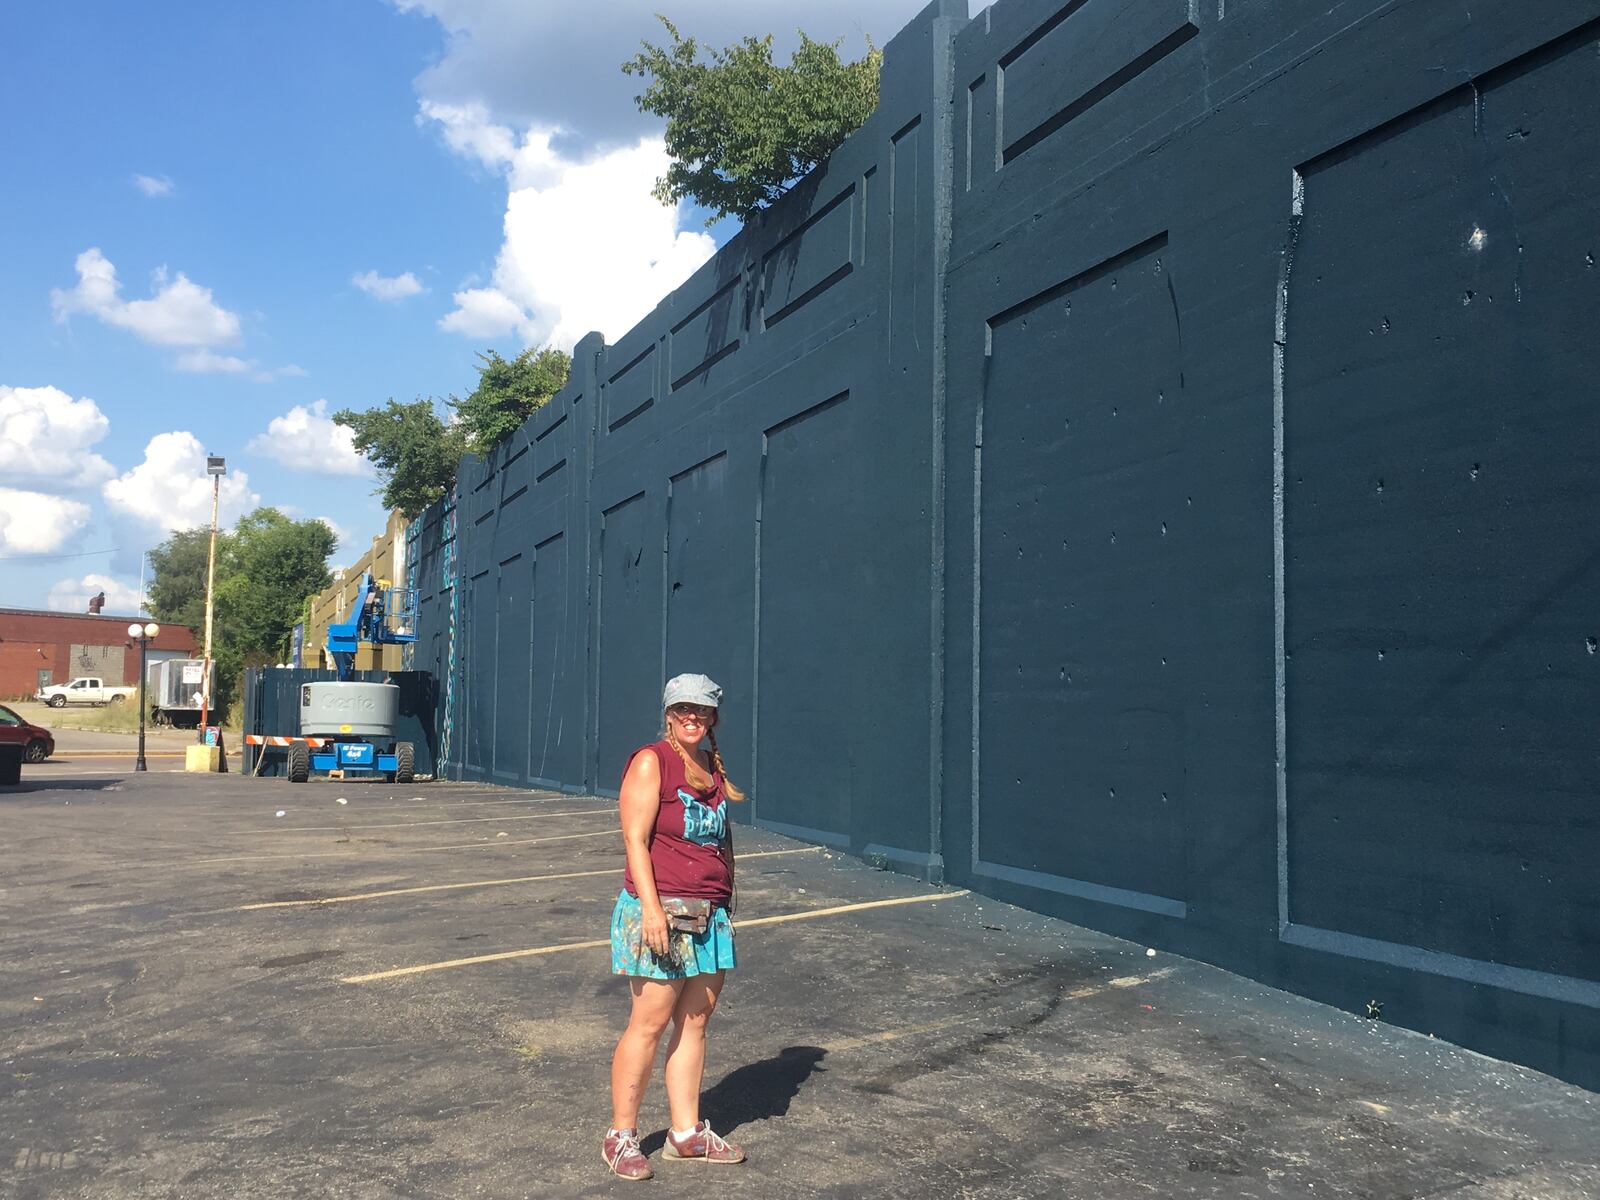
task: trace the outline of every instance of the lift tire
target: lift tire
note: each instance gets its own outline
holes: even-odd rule
[[[119,694],[109,697],[108,703],[112,705],[118,705],[124,702],[126,698]]]
[[[401,783],[408,783],[413,781],[414,773],[414,744],[407,742],[397,742],[395,749],[397,768],[394,774],[394,782]]]
[[[65,696],[57,694],[50,697],[47,702],[48,706],[54,708],[60,708],[65,706],[67,702]]]
[[[310,758],[308,745],[302,743],[293,743],[287,749],[287,777],[290,783],[305,783],[309,776]]]

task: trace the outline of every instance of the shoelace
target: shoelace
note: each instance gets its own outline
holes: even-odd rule
[[[702,1130],[707,1140],[708,1150],[725,1151],[729,1149],[728,1143],[713,1131],[708,1122],[702,1124]]]
[[[642,1154],[637,1134],[618,1135],[614,1156],[609,1161],[610,1168],[615,1172],[620,1161],[628,1154],[630,1150],[637,1154]]]

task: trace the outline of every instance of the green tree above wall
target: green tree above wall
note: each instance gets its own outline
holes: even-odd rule
[[[410,520],[448,492],[454,483],[459,460],[466,447],[466,431],[441,419],[432,398],[421,397],[405,405],[390,398],[385,405],[361,411],[342,409],[334,414],[332,420],[353,430],[355,449],[376,465],[380,481],[379,493],[385,508],[398,509]]]
[[[801,44],[786,67],[772,63],[772,37],[749,37],[724,49],[707,48],[704,62],[695,38],[683,38],[670,19],[659,17],[672,41],[667,47],[644,42],[640,54],[622,65],[623,72],[647,79],[645,90],[634,99],[641,110],[666,118],[666,148],[672,161],[665,176],[658,180],[653,193],[665,204],[690,199],[713,212],[708,224],[727,214],[744,219],[782,196],[867,119],[877,105],[882,51],[870,45],[864,58],[850,63],[839,59],[839,42],[817,43],[801,32]]]
[[[493,350],[478,355],[479,382],[466,398],[451,397],[449,404],[456,412],[460,428],[465,432],[467,448],[476,454],[483,455],[509,436],[566,384],[570,374],[571,360],[568,354],[556,348],[530,349],[508,360]]]

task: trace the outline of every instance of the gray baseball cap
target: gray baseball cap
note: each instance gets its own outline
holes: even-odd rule
[[[721,687],[705,674],[679,674],[665,684],[662,701],[663,709],[679,704],[692,704],[715,708],[719,707],[722,691]]]

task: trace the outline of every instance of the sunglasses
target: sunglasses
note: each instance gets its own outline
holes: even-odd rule
[[[686,705],[674,705],[665,710],[670,718],[685,721],[692,720],[702,725],[706,724],[715,717],[717,709],[702,706]]]

